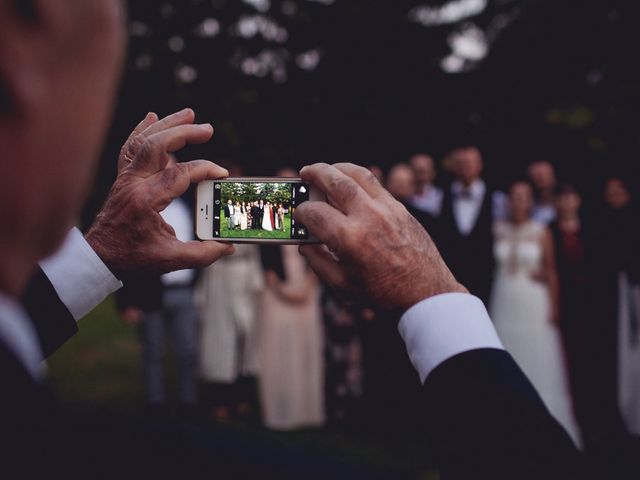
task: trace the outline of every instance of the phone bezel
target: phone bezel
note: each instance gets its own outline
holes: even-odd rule
[[[220,237],[213,237],[213,224],[214,216],[213,203],[214,183],[259,182],[288,183],[308,183],[299,178],[291,177],[227,177],[227,178],[212,180],[206,180],[197,184],[195,208],[195,231],[196,237],[200,240],[212,240],[230,243],[269,244],[297,244],[320,243],[318,239],[311,234],[307,240],[293,239],[256,239]],[[323,192],[310,185],[309,194],[309,201],[322,201],[326,202],[326,197]]]

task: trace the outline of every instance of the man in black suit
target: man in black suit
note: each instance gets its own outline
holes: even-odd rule
[[[258,205],[258,201],[253,201],[252,204],[251,208],[252,224],[251,229],[255,229],[259,228],[259,221],[260,209]]]
[[[257,218],[258,224],[257,228],[262,228],[262,225],[264,213],[264,202],[263,200],[259,200],[258,209],[258,213]]]
[[[225,205],[224,207],[224,211],[225,217],[227,221],[229,231],[233,229],[233,218],[234,207],[233,203],[231,199],[229,199]]]
[[[40,360],[76,331],[75,321],[119,285],[118,278],[132,271],[162,272],[204,266],[233,251],[232,246],[214,242],[180,242],[158,213],[193,182],[225,176],[229,172],[205,160],[174,164],[168,155],[188,143],[206,142],[213,135],[211,125],[194,125],[194,112],[188,109],[161,119],[149,113],[126,141],[118,160],[118,175],[103,208],[85,238],[75,229],[69,232],[87,189],[107,123],[123,52],[124,38],[119,3],[111,1],[40,0],[36,2],[0,0],[0,116],[0,206],[0,310],[0,366],[3,390],[0,400],[1,473],[12,477],[175,478],[255,478],[260,470],[265,477],[285,478],[281,456],[267,450],[250,455],[249,439],[229,443],[188,431],[172,436],[136,427],[135,422],[79,417],[60,408],[46,388]],[[574,445],[546,410],[535,391],[500,344],[482,305],[453,278],[424,229],[363,169],[350,165],[318,165],[302,170],[302,177],[331,195],[333,205],[307,201],[295,213],[328,247],[308,246],[301,249],[317,273],[328,283],[355,296],[365,296],[382,307],[402,314],[400,330],[427,394],[425,409],[432,418],[431,430],[444,478],[576,478],[581,464]],[[307,478],[332,477],[321,464],[304,464]]]
[[[493,222],[493,195],[481,177],[483,166],[482,158],[479,150],[473,146],[455,149],[451,154],[451,158],[455,179],[445,191],[435,238],[441,253],[447,264],[458,280],[468,288],[471,293],[477,296],[487,304],[492,283],[494,263],[492,226]]]

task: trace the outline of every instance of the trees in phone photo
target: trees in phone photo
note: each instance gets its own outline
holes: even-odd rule
[[[245,203],[258,201],[269,202],[273,204],[282,204],[287,208],[291,203],[291,184],[286,182],[280,183],[265,182],[261,183],[241,182],[224,182],[221,187],[223,204],[227,204],[229,199],[235,204],[236,202]]]

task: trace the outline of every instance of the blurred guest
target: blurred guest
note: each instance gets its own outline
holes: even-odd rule
[[[486,184],[482,179],[483,161],[480,151],[474,146],[456,148],[450,155],[455,179],[445,191],[437,229],[435,233],[436,243],[455,277],[472,292],[487,304],[492,282],[494,260],[492,228],[494,199]]]
[[[376,434],[403,434],[412,432],[420,415],[419,402],[420,396],[415,380],[415,373],[412,369],[397,328],[398,319],[395,314],[378,310],[366,309],[360,313],[363,317],[361,323],[363,367],[363,389],[362,422],[367,431]],[[393,166],[388,172],[386,187],[393,197],[404,205],[425,229],[432,231],[433,219],[429,214],[414,207],[409,203],[415,192],[415,179],[413,169],[407,164],[401,163]],[[396,409],[398,401],[402,402],[404,408]]]
[[[428,213],[434,217],[438,217],[441,211],[443,194],[442,190],[434,185],[434,181],[436,176],[436,171],[432,157],[426,154],[416,154],[410,158],[410,164],[414,174],[415,182],[415,192],[412,197],[410,203],[416,208]]]
[[[201,330],[200,343],[201,352],[199,366],[200,379],[204,382],[204,401],[212,410],[213,417],[218,420],[229,420],[233,414],[246,415],[250,412],[256,395],[255,388],[255,378],[257,371],[257,348],[256,321],[258,304],[263,286],[263,277],[258,246],[238,243],[235,255],[223,258],[203,271],[196,289],[196,303],[198,307]]]
[[[320,301],[320,291],[318,280],[294,245],[262,246],[260,252],[267,285],[260,299],[259,364],[259,391],[264,423],[269,429],[288,430],[307,427],[319,427],[325,423],[324,389],[323,334]],[[298,173],[288,168],[278,172],[279,177],[296,177]],[[268,219],[266,205],[263,218]]]
[[[534,188],[534,194],[535,200],[531,218],[547,226],[556,219],[556,210],[555,193],[557,185],[555,170],[551,162],[544,160],[539,160],[530,164],[528,168],[528,176]]]
[[[260,304],[259,362],[260,374],[259,389],[264,423],[269,428],[281,430],[321,426],[325,421],[324,400],[323,333],[321,319],[319,286],[315,275],[310,271],[295,245],[261,247],[262,260],[266,278],[266,285]]]
[[[588,230],[580,213],[582,198],[574,186],[566,184],[561,187],[556,198],[557,220],[551,224],[558,273],[560,297],[560,324],[569,372],[573,401],[577,419],[586,442],[592,428],[592,416],[597,407],[592,404],[592,393],[588,390],[592,382],[592,371],[591,363],[597,363],[598,355],[594,355],[596,350],[589,347],[597,345],[597,338],[594,334],[594,316],[592,300],[596,294],[593,284],[590,257],[593,253]]]
[[[376,165],[371,165],[367,167],[370,172],[374,174],[374,175],[383,186],[385,183],[385,177],[384,172],[380,166]]]
[[[193,297],[194,270],[189,269],[166,273],[159,277],[132,276],[116,294],[117,305],[124,320],[131,324],[139,324],[139,330],[142,347],[142,364],[147,410],[151,417],[160,418],[168,414],[164,372],[164,361],[166,346],[166,329],[170,328],[170,335],[177,361],[179,408],[179,415],[187,419],[192,419],[195,414],[197,398],[196,373],[197,351],[197,320]],[[160,213],[164,221],[174,229],[178,239],[182,241],[193,241],[193,228],[192,213],[183,200],[176,198]]]
[[[558,285],[551,233],[542,225],[532,220],[533,194],[531,185],[521,181],[512,184],[509,193],[511,217],[508,222],[496,222],[495,227],[495,254],[497,267],[490,305],[490,313],[501,341],[536,388],[550,412],[570,434],[575,442],[579,444],[579,434],[574,420],[558,322]]]
[[[407,209],[419,222],[426,230],[431,231],[434,223],[433,217],[428,213],[413,206],[411,202],[414,197],[416,184],[414,171],[408,164],[400,163],[393,166],[389,171],[387,178],[386,188],[396,200],[400,201]]]
[[[638,229],[634,228],[638,218],[637,209],[632,200],[631,189],[621,177],[611,177],[606,181],[604,191],[605,206],[600,217],[597,235],[598,260],[599,312],[601,324],[599,329],[600,345],[602,360],[596,373],[604,410],[612,412],[614,419],[617,406],[627,429],[636,434],[640,434],[640,356],[638,344],[639,319],[638,310],[639,255],[638,248],[640,241]]]
[[[338,298],[328,290],[325,290],[322,301],[325,328],[326,348],[326,407],[328,419],[337,424],[351,423],[358,416],[363,390],[362,353],[362,346],[358,326],[358,316],[354,308]]]

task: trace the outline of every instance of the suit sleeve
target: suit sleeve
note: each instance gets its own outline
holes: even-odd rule
[[[22,303],[32,321],[37,333],[43,354],[46,358],[76,333],[78,329],[75,319],[58,295],[51,282],[41,269],[38,269],[29,282],[22,299]]]
[[[484,305],[478,298],[467,294],[443,294],[424,300],[407,311],[400,320],[399,329],[407,347],[408,354],[422,381],[428,428],[443,479],[491,478],[496,479],[565,479],[582,478],[583,460],[568,435],[548,411],[532,385],[500,342]]]
[[[428,427],[443,479],[451,478],[536,479],[564,479],[585,478],[582,458],[568,435],[548,411],[536,391],[508,353],[498,349],[480,349],[457,355],[436,367],[427,379],[423,387],[427,409]]]
[[[29,314],[36,330],[45,357],[52,353],[78,331],[76,322],[122,285],[113,275],[85,240],[82,234],[77,228],[73,228],[58,251],[50,257],[40,262],[40,266],[31,279],[22,298],[23,305]]]

